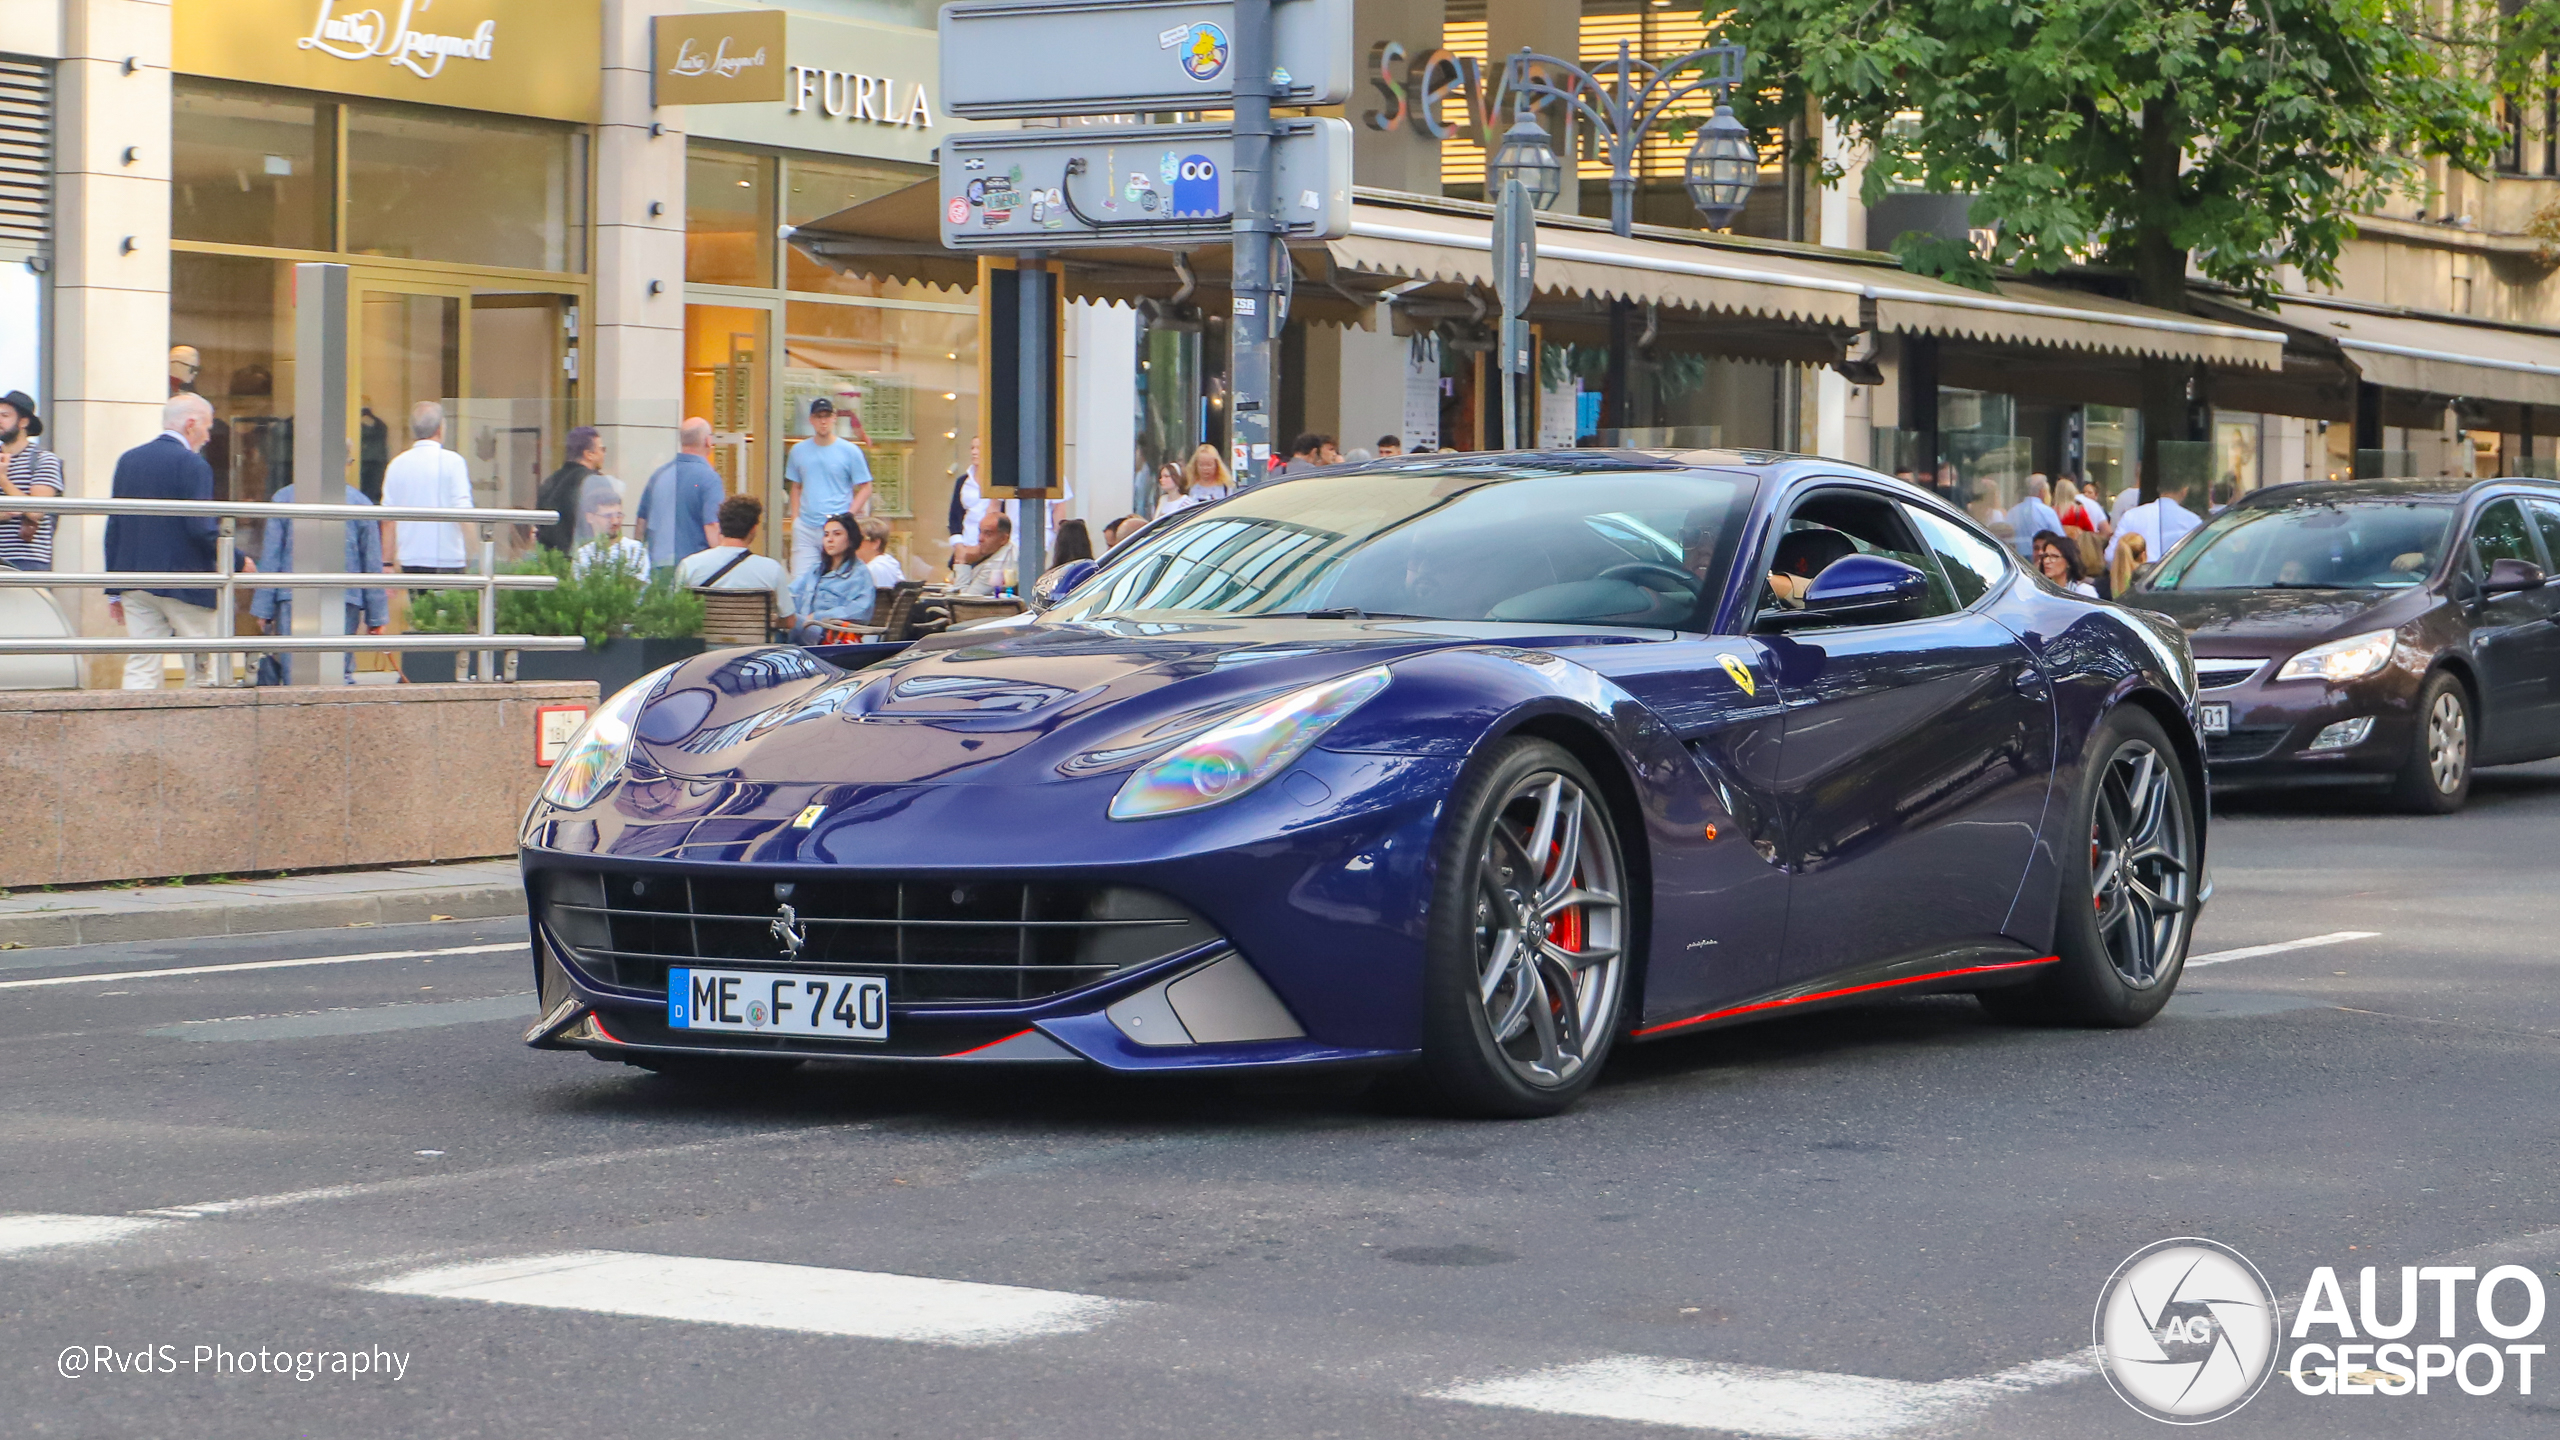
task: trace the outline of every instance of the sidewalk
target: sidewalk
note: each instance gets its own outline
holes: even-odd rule
[[[27,948],[173,939],[347,926],[419,923],[438,918],[474,919],[523,915],[524,895],[517,863],[512,858],[239,881],[57,891],[23,891],[0,898],[0,947]]]

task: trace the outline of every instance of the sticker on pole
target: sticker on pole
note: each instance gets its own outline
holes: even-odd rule
[[[948,202],[946,212],[949,224],[962,225],[968,221],[970,213],[970,206],[968,198],[964,196],[954,196]]]
[[[1188,27],[1180,52],[1180,62],[1185,74],[1195,82],[1206,83],[1216,80],[1225,70],[1230,54],[1229,38],[1220,26],[1207,22],[1197,22]]]

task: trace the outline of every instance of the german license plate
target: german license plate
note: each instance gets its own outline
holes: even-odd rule
[[[668,1023],[670,1029],[807,1036],[816,1038],[885,1041],[888,1037],[886,982],[881,976],[843,976],[679,967],[668,970]]]
[[[2226,702],[2210,702],[2199,704],[2199,717],[2201,732],[2207,735],[2227,735],[2231,730],[2231,706]]]

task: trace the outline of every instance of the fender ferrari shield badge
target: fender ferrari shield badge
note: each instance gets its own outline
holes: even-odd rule
[[[1747,665],[1738,657],[1730,653],[1722,653],[1717,657],[1722,667],[1746,695],[1756,695],[1756,681]]]

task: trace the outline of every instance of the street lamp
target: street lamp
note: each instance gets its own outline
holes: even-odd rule
[[[1524,104],[1515,109],[1515,122],[1503,138],[1492,159],[1492,192],[1498,194],[1509,181],[1518,180],[1527,192],[1534,208],[1549,209],[1562,193],[1562,163],[1548,143],[1548,136],[1530,108]]]
[[[1610,164],[1611,229],[1619,237],[1632,236],[1636,165],[1644,139],[1682,100],[1704,91],[1716,92],[1719,106],[1690,153],[1686,179],[1693,200],[1712,225],[1728,225],[1738,215],[1758,174],[1747,133],[1728,108],[1731,88],[1742,79],[1746,52],[1738,45],[1713,45],[1661,64],[1633,58],[1628,42],[1620,41],[1616,60],[1589,69],[1525,47],[1509,61],[1504,84],[1524,104],[1552,101],[1563,104],[1569,122],[1578,117],[1606,149]],[[1604,427],[1625,428],[1630,414],[1628,378],[1633,302],[1611,302],[1610,351],[1604,394]],[[1516,123],[1504,146],[1521,131]]]
[[[1726,229],[1738,218],[1758,180],[1759,157],[1746,129],[1733,115],[1729,105],[1719,104],[1710,120],[1699,131],[1684,164],[1684,182],[1693,204],[1711,228]]]

